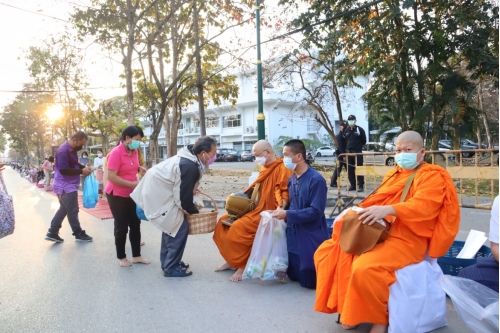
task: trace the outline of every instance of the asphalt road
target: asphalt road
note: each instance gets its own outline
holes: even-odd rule
[[[14,198],[16,217],[15,233],[0,240],[0,332],[175,332],[345,332],[335,321],[338,316],[313,312],[315,292],[302,288],[291,280],[284,283],[250,280],[234,283],[229,281],[231,272],[214,273],[212,269],[223,262],[210,234],[190,236],[183,260],[191,265],[194,275],[186,278],[164,278],[159,263],[160,231],[146,221],[142,225],[142,238],[146,243],[141,254],[152,261],[150,265],[134,265],[128,268],[120,268],[114,253],[113,220],[99,220],[84,212],[80,212],[81,225],[95,240],[91,243],[75,243],[66,220],[59,235],[66,240],[61,245],[43,240],[58,205],[56,197],[40,190],[8,168],[3,173],[10,193]],[[487,229],[487,211],[472,211],[463,215],[460,238],[465,237],[466,228]],[[448,327],[435,331],[441,333],[468,333],[448,299]],[[363,325],[350,332],[369,332],[369,325]],[[127,252],[130,257],[130,249],[127,244]]]

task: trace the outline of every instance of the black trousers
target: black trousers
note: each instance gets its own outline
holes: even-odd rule
[[[137,257],[141,256],[141,249],[140,245],[141,239],[140,224],[141,222],[136,213],[136,203],[129,197],[114,196],[112,192],[106,196],[114,219],[114,228],[115,244],[117,256],[118,259],[126,258],[125,247],[127,234],[130,228],[129,238],[132,250],[132,256]]]
[[[359,155],[355,156],[348,156],[348,177],[351,187],[355,187],[356,183],[355,168],[356,165],[361,166],[363,165],[363,157],[362,155]],[[357,178],[358,186],[363,187],[364,185],[364,176],[357,176]],[[354,151],[349,151],[349,153],[354,153]],[[361,153],[361,151],[357,152],[355,153]]]
[[[341,176],[340,175],[343,168],[344,169],[347,171],[347,167],[345,161],[346,156],[343,157],[344,160],[340,160],[340,167],[335,167],[333,173],[331,180],[331,184],[330,185],[331,187],[337,184],[337,178]]]

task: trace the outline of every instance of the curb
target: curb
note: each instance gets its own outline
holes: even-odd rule
[[[223,209],[225,209],[226,200],[218,199],[214,199],[218,208]],[[336,204],[337,199],[335,198],[327,198],[326,208],[327,207],[334,207]],[[203,199],[204,206],[207,208],[214,208],[213,205],[212,201],[208,199]]]

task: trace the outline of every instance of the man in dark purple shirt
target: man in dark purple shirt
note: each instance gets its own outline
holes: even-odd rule
[[[92,241],[92,237],[88,236],[81,227],[78,216],[79,209],[78,200],[78,190],[80,182],[80,175],[86,176],[92,173],[91,169],[83,165],[79,164],[77,153],[86,144],[88,137],[84,132],[80,131],[71,137],[71,139],[59,147],[56,154],[54,167],[55,173],[53,188],[54,193],[57,194],[60,203],[60,207],[51,221],[51,225],[44,239],[59,243],[64,241],[58,234],[66,215],[76,240],[77,241]]]

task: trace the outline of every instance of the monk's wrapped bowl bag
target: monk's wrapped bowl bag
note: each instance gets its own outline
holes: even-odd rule
[[[248,213],[252,211],[256,208],[258,200],[258,190],[260,186],[260,183],[257,183],[251,191],[250,195],[246,193],[234,193],[230,194],[226,200],[225,208],[230,218],[220,221],[225,225],[230,227],[234,221]]]
[[[199,194],[204,195],[211,199],[215,210],[208,212],[201,211],[197,214],[185,214],[189,224],[189,235],[202,234],[210,233],[214,231],[217,223],[218,213],[218,208],[216,203],[214,199],[210,196],[200,191]]]
[[[344,252],[355,255],[359,255],[372,249],[377,244],[386,240],[390,233],[390,229],[386,227],[388,225],[393,225],[384,220],[386,226],[383,226],[381,223],[375,223],[371,225],[363,224],[355,210],[351,210],[345,214],[343,221],[340,240],[340,246]]]
[[[357,213],[361,209],[358,207],[354,207],[344,215],[342,225],[340,237],[340,245],[342,250],[348,254],[359,255],[371,250],[377,244],[384,242],[390,234],[390,230],[394,222],[394,219],[390,222],[384,219],[378,221],[370,225],[362,223]],[[400,200],[400,202],[404,202],[417,171],[418,167],[408,178],[404,187]],[[382,183],[371,195],[376,192],[383,184]],[[393,176],[398,172],[395,172],[387,181]]]

